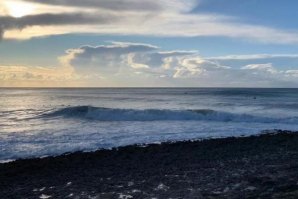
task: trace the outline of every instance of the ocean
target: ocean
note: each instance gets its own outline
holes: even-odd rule
[[[298,131],[298,89],[232,88],[93,88],[33,89],[1,88],[0,93],[0,162],[5,162],[17,159],[60,155],[64,153],[78,151],[91,151],[103,148],[107,149],[127,145],[157,143],[168,141],[192,140],[234,136],[247,136],[277,129]]]

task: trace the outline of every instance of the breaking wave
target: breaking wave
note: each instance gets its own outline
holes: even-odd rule
[[[207,109],[185,110],[154,109],[147,109],[143,110],[135,109],[117,109],[100,107],[84,106],[74,106],[60,109],[43,114],[41,117],[65,117],[83,119],[89,119],[101,121],[148,121],[171,120],[175,121],[184,120],[205,120],[209,121],[234,122],[246,122],[269,123],[287,123],[292,124],[298,122],[298,117],[278,118],[274,118],[257,116],[246,114],[239,114],[213,110]]]

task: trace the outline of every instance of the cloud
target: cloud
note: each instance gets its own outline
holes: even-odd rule
[[[298,58],[298,54],[252,54],[248,55],[232,55],[222,56],[214,57],[210,57],[207,59],[216,60],[253,60],[260,59],[277,58]]]
[[[1,27],[0,30],[0,41],[3,37],[4,31]]]
[[[286,73],[285,74],[291,77],[293,77],[298,78],[298,70],[288,70],[284,72]]]
[[[277,73],[277,71],[272,65],[272,63],[269,63],[265,64],[253,64],[247,65],[241,68],[247,70],[252,70],[264,72],[273,73]]]
[[[189,85],[196,86],[204,86],[227,87],[297,87],[298,81],[295,77],[295,72],[292,73],[285,70],[279,70],[275,68],[270,64],[266,65],[255,65],[253,64],[240,68],[223,67],[214,63],[208,63],[204,59],[200,65],[186,65],[186,67],[178,69],[174,77],[177,79],[185,80],[182,82],[188,82]]]
[[[205,58],[195,51],[185,51],[181,50],[163,51],[160,47],[148,44],[140,43],[116,42],[110,42],[105,45],[94,46],[86,45],[76,48],[68,49],[59,59],[62,66],[52,67],[8,66],[0,66],[0,86],[15,85],[28,85],[67,86],[164,86],[205,86],[246,87],[298,87],[298,72],[297,67],[279,68],[273,63],[269,62],[260,64],[255,60],[256,55],[239,55],[239,57],[252,57],[250,63],[244,65],[226,64],[224,59],[214,59]],[[293,57],[297,56],[279,55],[279,57]],[[267,55],[264,57],[275,57],[275,55]]]
[[[115,12],[144,12],[148,13],[149,12],[157,14],[163,11],[178,12],[190,12],[198,4],[197,0],[190,0],[186,1],[180,0],[170,0],[172,1],[164,0],[155,1],[147,0],[141,0],[143,1],[135,0],[83,0],[85,1],[77,0],[45,0],[38,2],[40,4],[69,7],[77,7],[82,9],[86,8],[90,8],[103,10],[107,10]],[[23,2],[28,2],[37,3],[36,0],[23,0]]]
[[[119,0],[83,0],[85,1],[79,0],[43,0],[38,3],[53,5],[73,6],[80,7],[85,7],[92,8],[96,7],[106,9],[117,11],[121,11],[125,10],[132,11],[130,10],[136,11],[153,10],[157,10],[161,9],[161,5],[157,2],[146,0],[138,1],[140,0],[125,0],[127,1]],[[36,3],[36,0],[25,0],[28,2],[32,2]]]
[[[178,68],[185,67],[186,60],[189,56],[193,56],[198,53],[195,51],[158,51],[159,47],[148,44],[135,43],[117,42],[113,42],[109,45],[91,46],[83,46],[79,48],[66,50],[66,55],[60,58],[64,64],[74,67],[79,74],[90,75],[96,73],[102,77],[108,77],[126,74],[141,74],[150,75],[158,77],[172,77],[177,72]]]
[[[13,65],[0,65],[0,87],[9,86],[60,86],[67,85],[71,86],[75,82],[79,80],[79,77],[76,75],[71,67],[40,67]]]
[[[291,86],[298,85],[298,74],[297,70],[283,69],[278,69],[271,63],[260,64],[254,63],[254,59],[248,64],[235,67],[221,63],[220,59],[214,60],[200,56],[197,51],[183,51],[179,50],[173,51],[162,51],[159,47],[147,44],[118,42],[112,42],[111,44],[96,46],[84,46],[66,51],[66,55],[61,57],[62,63],[67,66],[73,67],[77,75],[81,75],[88,79],[92,79],[93,83],[98,81],[98,83],[104,81],[106,85],[110,82],[123,86],[132,86],[126,81],[139,85],[152,86],[152,81],[159,86],[231,86],[235,86],[268,87],[272,86],[276,87]],[[265,57],[276,57],[273,55],[269,55]],[[281,58],[287,55],[280,55]],[[252,54],[251,57],[256,58]]]
[[[192,37],[195,36],[221,36],[235,38],[242,38],[261,42],[287,44],[298,43],[298,35],[296,31],[289,31],[277,29],[265,26],[243,23],[238,18],[216,14],[196,13],[190,12],[198,5],[197,1],[193,0],[187,1],[177,0],[167,1],[169,0],[153,1],[145,0],[141,2],[137,0],[88,0],[84,1],[78,0],[49,0],[37,2],[33,0],[28,0],[25,2],[30,2],[35,4],[37,8],[30,16],[23,16],[24,19],[2,19],[1,22],[8,20],[10,22],[4,22],[6,27],[1,27],[2,33],[4,30],[4,38],[23,38],[30,38],[34,36],[41,36],[68,33],[89,33],[104,34],[166,36]],[[51,6],[51,10],[56,6],[60,11],[62,6],[66,10],[75,8],[79,8],[81,13],[74,12],[65,16],[65,13],[58,13],[52,14],[58,17],[48,16],[47,9],[43,9],[44,13],[36,14],[42,2],[42,6]],[[28,27],[19,32],[11,29],[11,27],[21,28]],[[42,29],[36,30],[34,25],[39,25],[44,27]],[[8,0],[3,1],[8,2]]]
[[[111,45],[91,46],[83,46],[79,48],[75,49],[70,49],[66,51],[66,55],[60,58],[63,62],[74,67],[79,73],[84,74],[84,73],[96,72],[102,75],[113,75],[117,74],[122,67],[127,65],[129,55],[135,53],[140,53],[149,52],[158,49],[158,47],[149,44],[133,43],[116,42],[112,42]]]
[[[252,54],[250,55],[233,55],[214,57],[208,57],[205,59],[215,62],[219,62],[224,65],[228,65],[232,67],[237,68],[252,64],[259,64],[259,65],[271,63],[272,65],[277,67],[280,68],[294,68],[298,66],[298,54]]]
[[[22,29],[29,26],[35,26],[58,25],[82,24],[86,23],[91,24],[108,23],[114,20],[116,20],[116,18],[112,16],[102,16],[90,15],[79,13],[68,13],[64,14],[46,14],[30,15],[19,18],[16,18],[8,16],[0,16],[0,33],[2,33],[7,30],[12,29]]]
[[[129,63],[131,67],[136,68],[160,68],[169,69],[176,65],[178,65],[179,59],[180,57],[184,57],[190,55],[196,54],[198,52],[194,51],[162,51],[160,52],[140,53],[134,53],[130,54],[129,59]]]
[[[208,75],[208,73],[215,71],[220,71],[225,70],[230,68],[226,66],[223,66],[215,62],[210,61],[200,57],[196,56],[197,57],[183,58],[180,60],[181,65],[175,69],[177,70],[173,77],[176,78],[180,78],[197,77],[203,75]]]

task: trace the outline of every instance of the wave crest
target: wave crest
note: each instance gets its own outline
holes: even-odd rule
[[[278,122],[285,123],[298,123],[298,118],[274,118],[255,116],[247,114],[238,114],[226,112],[217,111],[208,109],[184,110],[155,109],[147,109],[143,110],[135,109],[117,109],[100,107],[86,106],[76,106],[74,107],[70,107],[64,108],[44,114],[43,117],[67,117],[83,119],[89,119],[101,121],[147,121],[170,120],[176,121],[183,120],[199,120],[218,121],[227,122],[231,121],[236,122],[247,122],[270,123]]]

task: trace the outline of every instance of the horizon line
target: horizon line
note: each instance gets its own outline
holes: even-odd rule
[[[298,87],[231,87],[217,86],[219,87],[211,86],[210,87],[206,86],[198,87],[200,86],[190,86],[186,87],[182,86],[173,87],[175,86],[155,87],[132,87],[108,87],[1,87],[0,85],[0,89],[161,89],[166,88],[164,89],[169,89],[174,88],[172,89],[179,88],[226,88],[233,89],[231,88],[238,89],[298,89]]]

